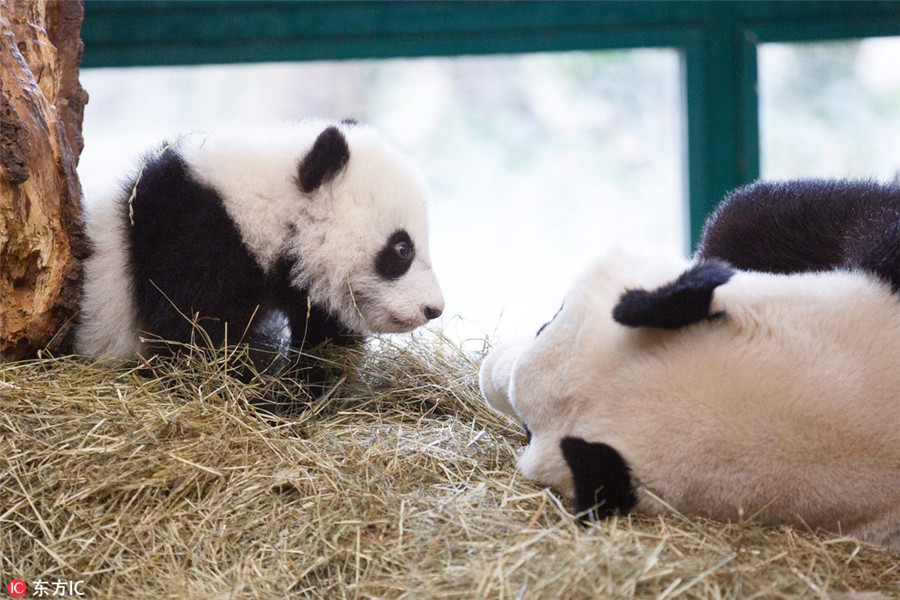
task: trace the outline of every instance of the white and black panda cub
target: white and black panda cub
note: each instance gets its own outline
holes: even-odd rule
[[[498,346],[486,358],[479,373],[482,392],[490,405],[524,424],[530,442],[520,457],[521,472],[574,498],[577,512],[605,516],[634,510],[657,515],[669,509],[724,521],[749,520],[836,532],[900,550],[900,303],[887,282],[856,269],[786,275],[739,271],[720,261],[646,260],[618,253],[597,265],[573,286],[556,316],[530,340]]]
[[[182,343],[204,340],[194,328],[200,326],[213,346],[249,340],[251,346],[277,344],[283,335],[294,348],[310,348],[328,340],[341,345],[351,344],[367,333],[408,332],[439,316],[445,303],[430,261],[426,203],[428,192],[421,176],[411,163],[370,128],[351,121],[332,123],[312,121],[188,135],[150,156],[125,189],[93,202],[86,215],[86,230],[94,252],[85,264],[85,282],[75,346],[79,353],[111,363],[135,358],[140,354],[172,351],[166,344],[147,344],[142,337]],[[282,332],[272,325],[287,322]]]
[[[900,185],[837,179],[807,179],[770,182],[761,181],[736,189],[727,195],[705,222],[696,255],[700,259],[717,258],[728,262],[739,269],[783,273],[827,270],[835,268],[861,269],[875,274],[891,284],[894,291],[900,291]]]

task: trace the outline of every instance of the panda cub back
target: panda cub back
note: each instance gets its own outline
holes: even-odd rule
[[[315,346],[327,340],[346,345],[369,333],[407,332],[442,314],[443,298],[431,265],[428,240],[427,187],[412,163],[369,128],[352,123],[305,123],[186,135],[148,155],[138,173],[120,191],[94,201],[86,216],[86,230],[95,252],[85,263],[85,285],[76,342],[79,353],[113,363],[148,353],[169,352],[171,347],[146,340],[182,343],[207,341],[214,346],[244,341],[257,346],[280,336],[296,349]]]

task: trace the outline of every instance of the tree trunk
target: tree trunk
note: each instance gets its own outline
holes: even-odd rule
[[[0,0],[0,358],[20,359],[35,356],[43,349],[54,352],[69,350],[70,334],[79,297],[82,259],[87,251],[81,225],[81,190],[75,167],[82,148],[81,125],[87,96],[77,80],[83,45],[79,37],[84,8],[79,0]]]

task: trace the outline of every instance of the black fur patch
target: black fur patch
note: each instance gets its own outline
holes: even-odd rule
[[[878,232],[853,240],[847,248],[844,266],[851,268],[858,268],[867,272],[874,273],[891,286],[893,293],[900,292],[900,218],[896,221],[879,225]]]
[[[172,341],[190,342],[195,333],[189,320],[195,317],[214,345],[221,345],[225,338],[225,322],[229,323],[228,336],[231,342],[238,342],[266,289],[266,276],[243,245],[239,232],[227,213],[218,194],[195,180],[176,150],[171,149],[145,163],[132,203],[133,225],[129,219],[127,201],[123,206],[123,216],[129,240],[129,254],[139,326],[150,334]]]
[[[590,443],[580,438],[566,437],[560,441],[560,448],[573,476],[575,491],[575,505],[577,514],[589,512],[599,520],[617,514],[626,515],[637,503],[628,465],[618,451],[605,443]]]
[[[709,313],[714,289],[728,282],[735,271],[727,264],[717,261],[706,261],[693,266],[672,282],[652,291],[636,289],[626,291],[620,298],[612,313],[614,320],[629,327],[647,327],[667,329],[677,329],[716,316]]]
[[[405,274],[409,269],[415,257],[415,248],[409,235],[404,229],[393,233],[375,258],[375,270],[380,277],[389,280],[397,279]]]
[[[303,192],[309,193],[333,179],[346,165],[350,157],[349,148],[346,140],[340,130],[333,126],[327,128],[319,134],[311,149],[301,162],[298,168],[298,184]]]
[[[133,279],[133,291],[139,329],[161,340],[219,347],[227,343],[247,342],[260,350],[259,355],[274,342],[256,325],[263,323],[277,310],[287,317],[291,332],[290,344],[296,349],[314,347],[329,339],[344,346],[357,339],[335,317],[316,305],[309,306],[306,291],[293,288],[289,283],[290,265],[282,261],[268,274],[262,270],[244,245],[239,231],[227,213],[220,196],[215,190],[198,182],[174,148],[148,160],[137,184],[133,202],[133,225],[128,213],[131,186],[125,192],[122,208],[122,225],[127,233],[128,259]],[[153,350],[166,353],[178,349],[161,343]],[[263,371],[268,365],[256,364],[257,371]]]
[[[812,179],[777,182],[758,182],[739,188],[728,194],[705,222],[697,252],[697,258],[724,260],[740,269],[782,273],[828,270],[836,268],[861,269],[875,274],[890,284],[896,293],[900,287],[900,186],[867,181],[825,180]]]
[[[286,315],[291,328],[291,346],[296,349],[312,348],[329,341],[340,346],[347,346],[359,340],[359,336],[348,330],[338,318],[319,305],[311,303],[306,290],[294,288],[290,283],[290,273],[293,266],[288,260],[280,259],[272,271],[269,292],[270,302]]]

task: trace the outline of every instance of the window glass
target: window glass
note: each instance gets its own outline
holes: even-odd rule
[[[764,178],[773,179],[809,176],[874,178],[883,181],[896,180],[900,174],[900,36],[824,43],[763,44],[758,48],[759,70],[761,173]]]

